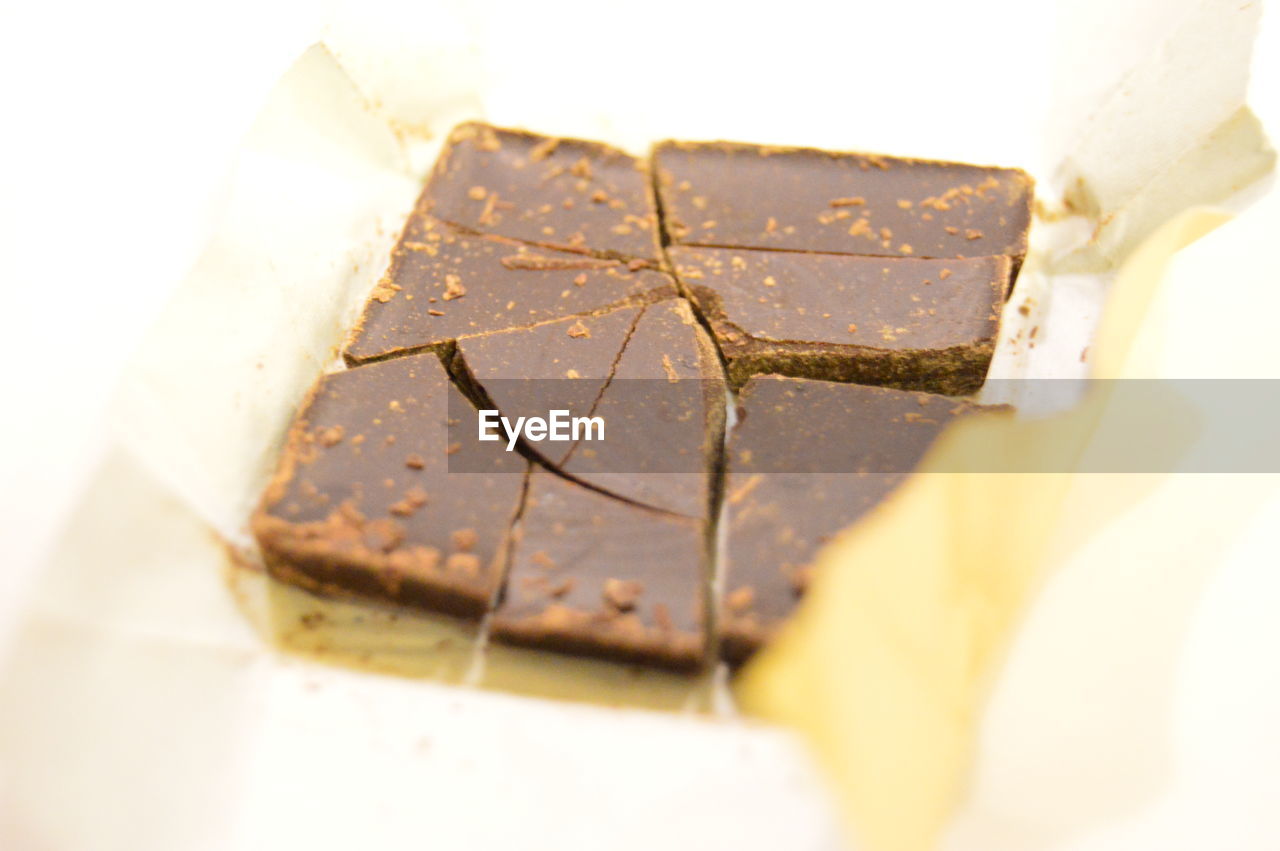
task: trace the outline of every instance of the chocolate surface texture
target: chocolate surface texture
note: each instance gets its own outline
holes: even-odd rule
[[[604,495],[539,469],[532,474],[526,506],[513,545],[510,578],[493,622],[494,637],[503,642],[598,655],[692,671],[703,664],[707,641],[705,590],[708,577],[704,523],[659,512]]]
[[[997,340],[1000,313],[1026,251],[1033,184],[1018,170],[878,156],[724,143],[663,142],[643,160],[603,144],[468,123],[454,129],[342,353],[348,369],[322,377],[297,415],[274,478],[251,522],[272,576],[317,594],[360,598],[486,622],[491,640],[683,671],[699,670],[714,653],[738,665],[762,646],[799,602],[818,549],[900,486],[948,422],[983,409],[957,397],[981,387]],[[478,408],[495,409],[508,418],[543,416],[556,409],[603,420],[605,440],[485,442],[475,440]],[[726,404],[736,387],[739,420],[725,445]]]
[[[738,384],[753,374],[771,373],[962,394],[975,391],[981,385],[994,350],[1011,261],[1004,256],[946,260],[873,258],[825,254],[672,246],[670,256],[678,277],[710,324],[726,357],[731,379]]]
[[[393,252],[391,266],[365,306],[362,318],[350,337],[344,355],[349,365],[445,345],[456,339],[534,325],[572,315],[589,315],[621,305],[672,297],[676,292],[674,280],[659,271],[622,261],[549,250],[507,240],[468,235],[415,210]]]
[[[717,142],[698,143],[664,142],[654,148],[654,166],[668,233],[674,244],[735,247],[895,257],[948,258],[1006,255],[1019,264],[1026,252],[1033,182],[1020,170],[874,155]]]
[[[270,570],[278,578],[316,592],[358,595],[466,617],[480,617],[489,607],[502,580],[504,540],[520,505],[527,465],[522,457],[496,449],[478,461],[489,473],[449,474],[448,459],[455,446],[490,447],[462,442],[454,432],[472,423],[449,423],[449,394],[457,394],[436,355],[427,353],[324,376],[292,427],[278,472],[252,525]]]
[[[421,206],[436,217],[475,232],[508,237],[551,248],[623,258],[656,261],[660,255],[659,230],[651,182],[645,162],[608,145],[582,140],[557,138],[469,123],[455,128],[433,171]]]

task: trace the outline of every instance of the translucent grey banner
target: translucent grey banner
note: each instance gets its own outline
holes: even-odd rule
[[[701,474],[722,460],[735,472],[823,474],[900,474],[914,472],[952,423],[987,420],[991,427],[965,426],[965,440],[929,460],[931,471],[955,473],[1280,473],[1280,379],[1115,380],[991,379],[978,397],[961,399],[894,389],[772,377],[754,378],[735,395],[713,381],[616,377],[612,379],[567,378],[528,380],[492,379],[470,389],[473,398],[451,397],[449,415],[450,473],[483,473],[510,468],[511,455],[523,454],[581,475]]]

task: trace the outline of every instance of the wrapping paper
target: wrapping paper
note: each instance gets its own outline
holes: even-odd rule
[[[465,116],[603,138],[638,150],[660,136],[727,137],[1024,165],[1039,178],[1048,207],[1006,321],[993,375],[1081,377],[1113,273],[1106,252],[1070,265],[1065,259],[1102,223],[1096,212],[1060,219],[1054,178],[1085,116],[1105,116],[1125,75],[1158,62],[1195,14],[1217,22],[1240,4],[1181,0],[1163,27],[1147,27],[1154,8],[1099,3],[1115,33],[1142,33],[1128,43],[1080,26],[1087,12],[1014,2],[938,6],[924,31],[911,8],[798,6],[769,21],[667,2],[603,18],[595,5],[333,4],[321,29],[323,42],[297,57],[297,28],[260,67],[262,107],[245,137],[221,149],[227,177],[199,217],[175,216],[170,228],[201,247],[186,276],[176,275],[149,331],[118,346],[127,355],[99,461],[86,469],[87,489],[60,494],[65,530],[0,628],[0,846],[22,849],[332,847],[417,844],[447,847],[628,847],[838,848],[854,841],[896,841],[811,759],[803,739],[840,743],[840,734],[771,708],[803,734],[737,717],[715,677],[691,714],[557,703],[448,683],[467,680],[465,666],[424,679],[349,670],[272,647],[263,587],[233,556],[296,401],[322,369],[381,266],[444,130]],[[1109,600],[1107,640],[1078,647],[1074,625],[1097,614],[1098,567],[1085,554],[1107,546],[1144,565],[1149,534],[1100,527],[1025,610],[1028,584],[1013,590],[991,629],[984,691],[946,680],[965,699],[977,742],[953,730],[953,758],[903,780],[935,794],[894,799],[935,836],[964,788],[971,792],[945,834],[950,848],[1122,847],[1185,826],[1190,801],[1212,806],[1231,830],[1261,829],[1269,775],[1253,772],[1275,740],[1257,720],[1275,697],[1247,649],[1268,638],[1259,548],[1269,541],[1241,510],[1186,556],[1208,565],[1232,553],[1214,580],[1184,576],[1165,608],[1134,603],[1150,574],[1134,572]],[[1181,251],[1166,280],[1202,297],[1152,307],[1172,334],[1224,300],[1203,298],[1204,283],[1249,241],[1228,229],[1271,227],[1251,209],[1208,239],[1237,240],[1200,256]],[[1115,753],[1149,717],[1177,718],[1177,739],[1151,736],[1123,779],[1129,794],[1102,795],[1083,754]],[[1211,116],[1239,116],[1246,100],[1235,44],[1201,61]],[[1121,145],[1111,152],[1125,178],[1160,187],[1178,162]],[[1093,712],[1044,705],[1055,688],[1112,688],[1127,684]],[[1122,493],[1106,504],[1158,524],[1168,506],[1147,493]],[[882,84],[873,69],[901,67],[903,42],[883,35],[911,31],[918,72]],[[1224,124],[1197,120],[1167,127],[1192,152]],[[1003,38],[985,23],[998,18],[1009,33],[1064,32],[1057,60],[1040,39]],[[1232,266],[1232,281],[1258,280],[1258,252]],[[1142,688],[1151,658],[1179,688]],[[1097,660],[1119,658],[1133,663],[1106,679]],[[1238,720],[1229,742],[1213,719],[1225,711]],[[962,98],[951,85],[957,50],[963,59]],[[1101,117],[1093,145],[1119,139]],[[1021,635],[1001,669],[1010,624]],[[762,59],[764,34],[786,49]],[[1107,199],[1110,177],[1086,176]],[[1179,638],[1194,633],[1201,641],[1180,653]],[[1046,666],[1075,676],[1045,680]],[[1249,21],[1213,31],[1250,32]]]
[[[812,596],[778,642],[746,672],[741,688],[748,707],[808,731],[844,794],[845,813],[871,848],[920,849],[935,847],[941,828],[959,800],[972,756],[977,715],[1012,628],[1053,562],[1159,483],[1163,477],[1060,472],[991,473],[999,456],[1014,470],[1070,470],[1126,420],[1103,383],[1072,411],[1036,423],[996,416],[949,430],[922,464],[921,473],[888,500],[868,522],[848,531],[819,556]],[[1097,343],[1098,378],[1132,378],[1129,348],[1174,252],[1222,223],[1224,215],[1193,211],[1171,222],[1129,260],[1113,287]],[[1182,420],[1151,436],[1171,470],[1193,441],[1195,411],[1183,410]],[[1165,516],[1166,522],[1197,516],[1185,508]],[[1246,504],[1258,489],[1242,486]],[[1130,534],[1150,537],[1151,530],[1138,528]]]

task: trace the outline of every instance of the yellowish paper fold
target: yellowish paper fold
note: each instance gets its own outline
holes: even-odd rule
[[[960,798],[971,761],[978,718],[991,676],[1029,599],[1053,562],[1155,478],[1072,473],[1088,452],[1106,451],[1108,434],[1125,416],[1101,382],[1078,407],[1063,415],[1029,423],[1001,414],[962,421],[943,435],[915,475],[869,518],[841,534],[819,555],[811,591],[787,628],[742,674],[737,692],[747,712],[794,727],[805,737],[833,782],[841,812],[860,846],[878,851],[919,851],[933,847]],[[1130,378],[1142,368],[1131,345],[1174,253],[1226,221],[1226,214],[1194,209],[1171,220],[1140,247],[1121,270],[1109,298],[1095,349],[1097,378]],[[1194,421],[1174,423],[1148,451],[1172,460],[1194,433]],[[1001,474],[992,470],[1044,471]]]

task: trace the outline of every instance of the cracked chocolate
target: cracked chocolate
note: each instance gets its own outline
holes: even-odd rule
[[[602,419],[605,431],[604,441],[525,444],[526,449],[567,476],[626,500],[698,519],[710,510],[714,470],[723,431],[725,392],[721,366],[713,344],[684,299],[671,299],[647,305],[628,307],[593,316],[566,319],[533,328],[460,340],[455,353],[454,372],[464,376],[473,393],[507,417],[542,416],[556,408]]]
[[[617,260],[559,252],[496,238],[469,236],[418,211],[413,212],[392,254],[390,268],[374,290],[343,352],[350,365],[431,348],[439,349],[457,339],[509,329],[527,327],[573,315],[588,315],[622,305],[673,297],[676,284],[663,273]]]
[[[492,640],[683,671],[703,668],[717,638],[721,657],[740,665],[766,642],[804,594],[816,554],[829,538],[870,512],[909,476],[943,427],[982,408],[954,397],[980,388],[991,358],[1001,310],[1026,251],[1033,184],[1018,170],[880,156],[726,143],[661,142],[644,161],[606,145],[469,123],[454,129],[342,354],[349,370],[322,377],[296,417],[274,478],[251,522],[274,577],[316,593],[408,606],[477,621],[492,612]],[[510,440],[477,440],[478,406],[527,423],[558,410],[603,422],[603,439],[543,440],[538,433],[508,429]],[[727,529],[722,598],[713,602],[713,549],[722,493]],[[722,458],[729,387],[740,387],[739,423]]]

